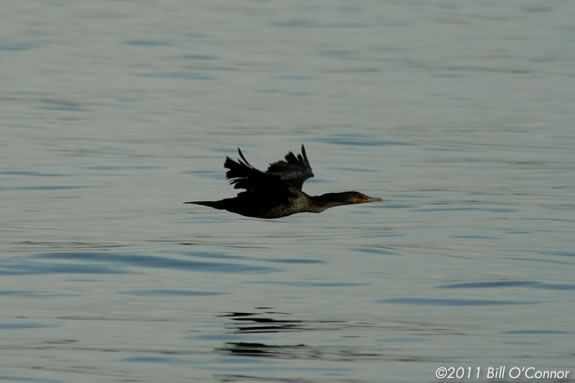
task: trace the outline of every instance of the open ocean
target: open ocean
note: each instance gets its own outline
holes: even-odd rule
[[[323,383],[437,382],[439,367],[473,373],[457,382],[575,382],[575,2],[524,0],[352,1],[326,0],[199,0],[3,1],[0,20],[0,383],[148,382]],[[226,198],[235,194],[224,178],[223,161],[240,147],[250,162],[263,169],[304,143],[316,177],[303,186],[309,194],[353,190],[385,199],[385,203],[333,208],[321,214],[300,214],[276,220],[253,219],[182,202]],[[526,368],[536,371],[572,371],[563,379],[530,379]],[[487,373],[503,365],[505,372],[495,381]]]

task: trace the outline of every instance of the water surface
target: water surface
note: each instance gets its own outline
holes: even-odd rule
[[[544,369],[573,369],[575,232],[574,78],[575,5],[569,2],[491,1],[394,2],[268,1],[217,2],[212,1],[74,2],[65,0],[35,3],[11,2],[2,5],[0,48],[0,305],[0,382],[254,382],[357,383],[435,381],[434,372],[439,366],[533,366]],[[385,199],[386,203],[336,208],[320,214],[302,214],[271,221],[247,218],[181,202],[229,197],[234,192],[224,179],[223,160],[240,146],[251,163],[263,168],[305,142],[315,175],[304,187],[311,194],[355,189]]]

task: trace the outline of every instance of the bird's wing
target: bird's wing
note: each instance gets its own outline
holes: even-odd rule
[[[301,150],[301,154],[295,155],[291,152],[286,155],[284,160],[278,161],[270,164],[265,174],[276,176],[289,186],[301,190],[304,182],[309,178],[314,177],[310,164],[307,157],[304,145],[302,143]]]
[[[280,177],[272,174],[265,173],[252,166],[245,158],[239,147],[238,149],[239,158],[236,160],[226,157],[224,167],[229,170],[226,173],[226,177],[234,187],[236,189],[244,189],[248,192],[261,192],[265,194],[274,194],[278,196],[284,196],[290,193],[287,185],[285,184]]]

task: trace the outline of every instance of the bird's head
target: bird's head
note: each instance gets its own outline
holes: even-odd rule
[[[339,197],[341,202],[345,202],[347,204],[356,204],[363,203],[378,202],[382,202],[383,200],[382,198],[370,197],[362,193],[354,191],[349,191],[347,192],[340,193]]]

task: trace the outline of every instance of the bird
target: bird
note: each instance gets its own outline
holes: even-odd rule
[[[259,170],[250,164],[246,159],[240,148],[238,148],[239,159],[234,160],[227,156],[223,165],[227,169],[226,177],[235,189],[244,189],[236,197],[213,201],[191,201],[183,203],[201,205],[227,211],[249,217],[268,219],[273,219],[304,212],[319,213],[329,208],[346,205],[376,202],[383,202],[382,198],[371,197],[356,191],[349,191],[311,196],[301,190],[305,180],[314,177],[303,143],[300,154],[295,155],[292,151],[285,155],[284,159],[270,164],[265,172]]]

